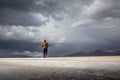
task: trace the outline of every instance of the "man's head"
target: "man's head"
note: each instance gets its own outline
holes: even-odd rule
[[[46,40],[43,41],[46,42]]]

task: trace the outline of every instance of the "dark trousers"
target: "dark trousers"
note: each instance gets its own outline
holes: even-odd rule
[[[44,58],[47,57],[47,50],[48,52],[47,48],[43,48],[43,56]]]

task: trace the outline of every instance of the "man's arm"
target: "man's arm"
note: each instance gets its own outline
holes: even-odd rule
[[[48,47],[48,42],[47,44],[47,49]]]

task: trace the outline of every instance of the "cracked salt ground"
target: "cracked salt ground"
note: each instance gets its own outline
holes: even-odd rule
[[[57,57],[44,59],[42,58],[1,58],[0,61],[0,80],[120,80],[120,75],[119,77],[120,71],[120,57],[118,56],[110,56],[108,57]]]

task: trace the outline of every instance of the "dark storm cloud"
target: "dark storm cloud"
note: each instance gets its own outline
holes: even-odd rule
[[[33,25],[35,26],[43,24],[44,24],[49,20],[45,21],[42,21],[40,18],[39,20],[35,17],[33,16],[37,14],[37,13],[41,14],[41,15],[49,18],[50,16],[54,14],[58,14],[61,10],[61,8],[57,3],[57,1],[53,0],[55,1],[51,0],[0,0],[0,24],[3,25],[18,25],[29,26],[33,26]]]
[[[0,12],[0,24],[3,25],[16,25],[29,26],[36,26],[41,25],[46,23],[46,21],[42,21],[39,19],[40,20],[35,19],[35,17],[30,14],[29,14],[22,12],[17,11],[10,9],[4,9],[4,10]]]
[[[19,40],[0,40],[0,48],[1,50],[5,50],[8,51],[6,50],[11,51],[21,52],[25,51],[36,52],[34,51],[41,52],[42,52],[41,45],[41,43],[36,43],[27,41]],[[49,42],[49,47],[54,46],[54,44],[50,43]]]
[[[60,9],[59,5],[58,5],[56,0],[1,0],[0,3],[0,9],[10,8],[16,10],[24,12],[37,12],[44,13],[44,15],[48,15],[48,16],[52,14],[52,13],[56,13],[55,12],[60,10]]]
[[[40,44],[41,43],[34,43],[26,41],[12,40],[6,41],[8,40],[0,40],[0,49],[2,49],[10,51],[19,51],[20,52],[25,51],[29,51],[33,52],[36,51],[40,52],[40,47],[41,49]]]
[[[32,0],[0,0],[0,9],[9,8],[16,9],[17,10],[24,11],[28,12],[31,8],[32,7],[33,9],[34,5],[33,7],[34,3],[34,1]]]

